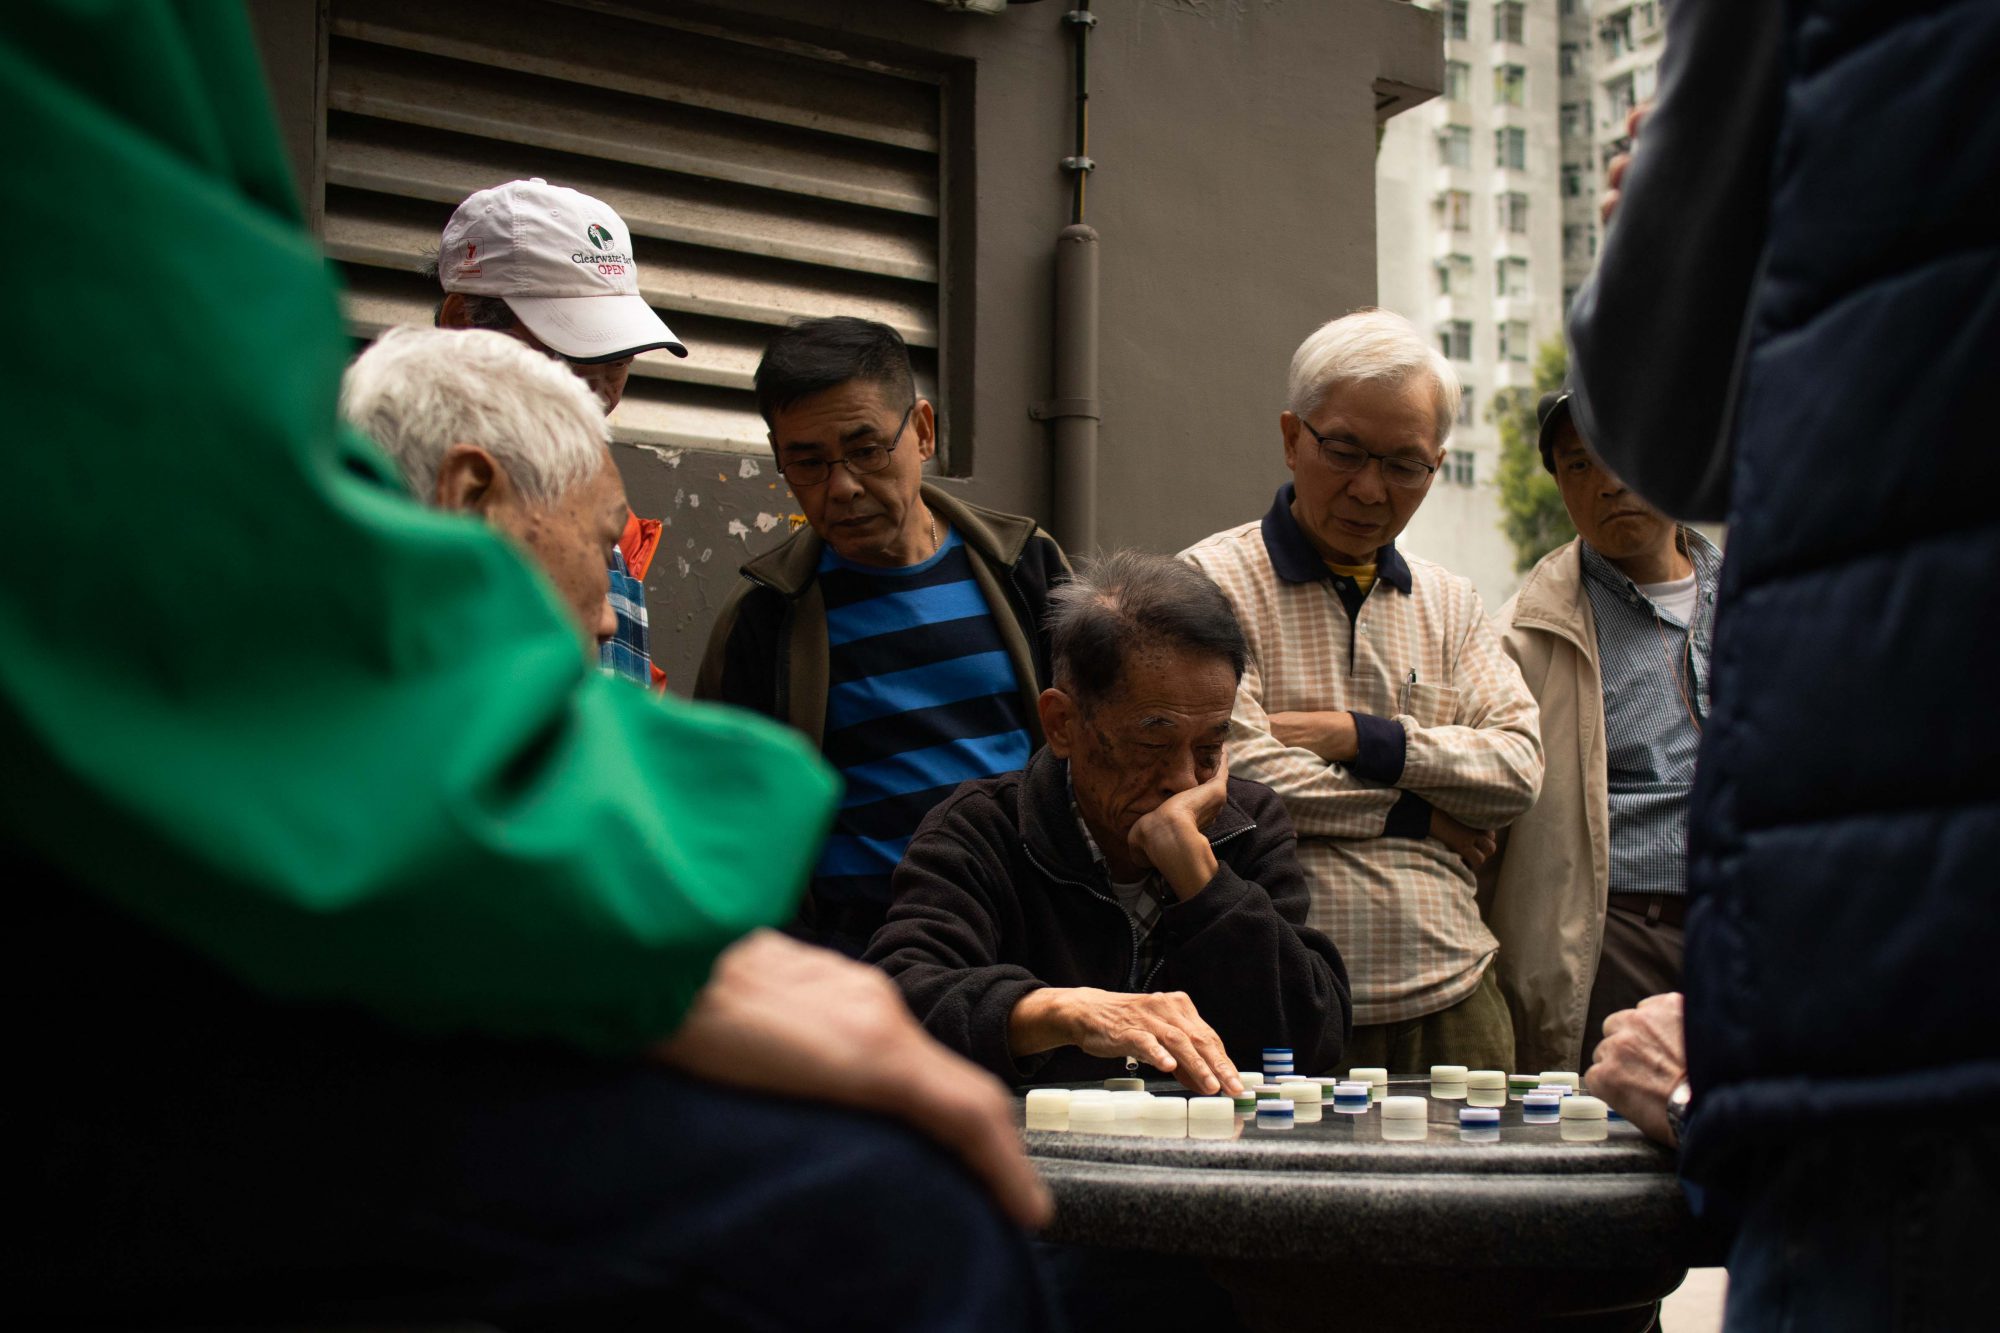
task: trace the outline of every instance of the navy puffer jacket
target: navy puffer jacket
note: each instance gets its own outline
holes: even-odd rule
[[[1774,1135],[1894,1109],[1992,1107],[2000,1092],[2000,428],[2000,101],[2000,3],[1823,0],[1776,5],[1680,0],[1671,13],[1659,108],[1644,130],[1599,277],[1571,314],[1580,421],[1616,469],[1668,510],[1730,523],[1714,658],[1714,699],[1692,811],[1687,1034],[1697,1109],[1685,1163],[1693,1178],[1741,1184]]]

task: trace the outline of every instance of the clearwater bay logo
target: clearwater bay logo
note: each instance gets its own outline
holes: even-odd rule
[[[607,227],[593,223],[587,229],[587,236],[593,245],[602,250],[609,248],[614,239]]]

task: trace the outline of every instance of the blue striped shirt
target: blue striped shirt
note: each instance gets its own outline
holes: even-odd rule
[[[1017,676],[958,533],[952,532],[936,555],[916,565],[887,569],[857,565],[825,550],[818,575],[826,610],[830,659],[824,755],[846,778],[846,795],[819,863],[813,885],[815,924],[824,943],[858,955],[886,913],[891,876],[922,817],[962,782],[1023,768],[1031,747]]]
[[[1684,546],[1697,576],[1696,610],[1688,624],[1653,602],[1625,575],[1586,542],[1580,550],[1585,588],[1593,610],[1604,694],[1610,840],[1609,892],[1686,894],[1686,822],[1702,724],[1709,710],[1709,663],[1721,553],[1697,532],[1684,526]]]

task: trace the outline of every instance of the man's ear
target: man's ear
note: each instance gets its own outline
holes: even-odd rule
[[[1074,735],[1073,730],[1080,720],[1080,712],[1070,695],[1054,687],[1043,690],[1038,699],[1038,711],[1049,749],[1059,758],[1068,758],[1072,751]]]
[[[465,311],[465,296],[461,293],[451,292],[445,294],[434,319],[436,326],[442,328],[469,328],[470,323]]]
[[[918,453],[921,460],[928,461],[933,457],[936,448],[934,407],[929,400],[919,398],[912,413],[912,424],[916,427],[918,438]]]
[[[1291,411],[1287,410],[1280,413],[1280,425],[1283,444],[1285,462],[1288,470],[1296,471],[1296,441],[1298,434],[1298,419]]]
[[[449,447],[439,466],[432,502],[436,508],[449,512],[463,512],[486,518],[497,507],[510,502],[512,488],[511,480],[490,453],[477,445],[457,443]]]

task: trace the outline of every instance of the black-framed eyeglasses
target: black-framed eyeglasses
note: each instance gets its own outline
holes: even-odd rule
[[[1405,489],[1413,489],[1423,487],[1439,467],[1403,456],[1380,454],[1363,448],[1348,441],[1332,439],[1322,434],[1301,416],[1297,418],[1300,424],[1316,440],[1322,459],[1334,470],[1345,473],[1360,472],[1371,458],[1380,461],[1385,483]]]
[[[838,458],[830,459],[812,458],[795,460],[781,465],[778,470],[793,489],[808,489],[824,484],[830,477],[834,464],[844,465],[854,475],[866,475],[882,471],[890,464],[891,457],[909,422],[917,400],[913,399],[894,431],[885,441],[869,441],[851,446]]]

